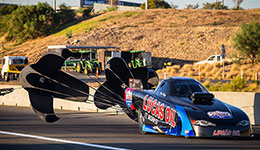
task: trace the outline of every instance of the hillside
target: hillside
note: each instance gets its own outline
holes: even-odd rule
[[[246,10],[242,11],[226,10],[192,10],[156,9],[156,10],[125,12],[114,12],[98,15],[97,16],[70,27],[60,32],[47,37],[29,41],[17,46],[13,46],[7,44],[8,50],[4,52],[4,55],[25,55],[29,57],[30,62],[34,62],[42,55],[46,52],[48,45],[64,45],[74,44],[75,39],[80,41],[75,45],[85,45],[114,46],[118,47],[122,50],[128,50],[130,49],[150,51],[154,57],[166,57],[187,60],[193,60],[197,61],[205,59],[210,55],[218,53],[221,53],[221,44],[225,44],[226,46],[228,56],[230,56],[237,51],[232,48],[232,35],[239,31],[240,25],[243,23],[248,23],[252,21],[260,22],[260,9]],[[68,39],[66,36],[66,31],[72,31],[72,38]]]

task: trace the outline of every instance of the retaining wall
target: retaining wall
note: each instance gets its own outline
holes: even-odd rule
[[[94,12],[99,12],[105,10],[109,10],[107,9],[111,7],[111,5],[106,4],[94,3],[93,9],[94,7]],[[118,5],[117,7],[117,11],[126,11],[137,10],[141,10],[141,8],[139,7],[126,6],[122,6]]]
[[[235,106],[241,109],[246,112],[249,117],[252,124],[255,125],[260,125],[260,93],[246,92],[212,92],[215,96],[217,98],[227,103]],[[54,101],[54,108],[56,109],[60,109],[76,111],[97,112],[119,113],[119,111],[114,108],[111,108],[107,110],[103,110],[97,109],[97,108],[92,101],[93,101],[93,97],[89,97],[90,102],[86,103],[87,102],[74,102],[55,98]],[[22,86],[14,86],[0,85],[0,88],[8,88],[12,87],[17,89],[13,92],[4,96],[0,96],[0,104],[2,105],[19,106],[29,107],[30,103],[27,91],[22,88],[20,87]],[[90,94],[93,95],[94,91],[90,89]]]

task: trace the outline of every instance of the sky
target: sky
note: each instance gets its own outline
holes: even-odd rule
[[[197,2],[202,8],[202,4],[207,2],[211,3],[215,1],[216,0],[164,0],[166,1],[170,4],[173,4],[178,6],[178,8],[182,9],[186,7],[186,5],[191,4],[195,5]],[[47,2],[50,4],[52,4],[52,0],[0,0],[0,3],[12,3],[21,4],[25,4],[28,2],[29,5],[33,4],[37,4],[39,2]],[[241,7],[245,9],[260,8],[260,0],[244,0],[244,1],[241,5]],[[75,4],[78,5],[79,4],[79,0],[56,0],[57,4],[57,6],[62,3],[64,2],[72,7],[74,3]],[[224,0],[225,5],[231,8],[235,6],[234,2],[231,0]],[[142,3],[146,1],[147,0],[123,0],[121,1],[126,1]]]

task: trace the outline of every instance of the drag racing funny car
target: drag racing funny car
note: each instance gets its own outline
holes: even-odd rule
[[[72,52],[67,49],[62,49],[47,52],[37,63],[28,66],[23,69],[20,76],[20,82],[23,88],[28,91],[31,105],[36,114],[43,120],[50,123],[60,120],[55,114],[53,107],[53,99],[54,97],[72,101],[83,102],[89,101],[90,96],[94,97],[94,103],[97,108],[104,109],[117,105],[122,109],[129,118],[138,122],[140,132],[144,134],[147,133],[157,133],[169,135],[191,137],[247,137],[252,134],[251,125],[248,116],[240,109],[216,99],[213,94],[209,93],[200,83],[193,79],[182,77],[171,77],[162,81],[158,86],[159,79],[157,74],[154,70],[144,67],[130,69],[123,59],[116,57],[111,59],[105,66],[105,73],[106,81],[96,88],[90,86],[61,70],[64,61],[72,56]],[[89,94],[89,87],[95,90],[94,94]]]

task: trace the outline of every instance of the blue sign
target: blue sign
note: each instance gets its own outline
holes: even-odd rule
[[[226,49],[224,44],[221,45],[222,51],[222,57],[225,58],[226,54]]]
[[[221,45],[222,49],[222,54],[225,54],[226,52],[225,45],[223,44]]]

